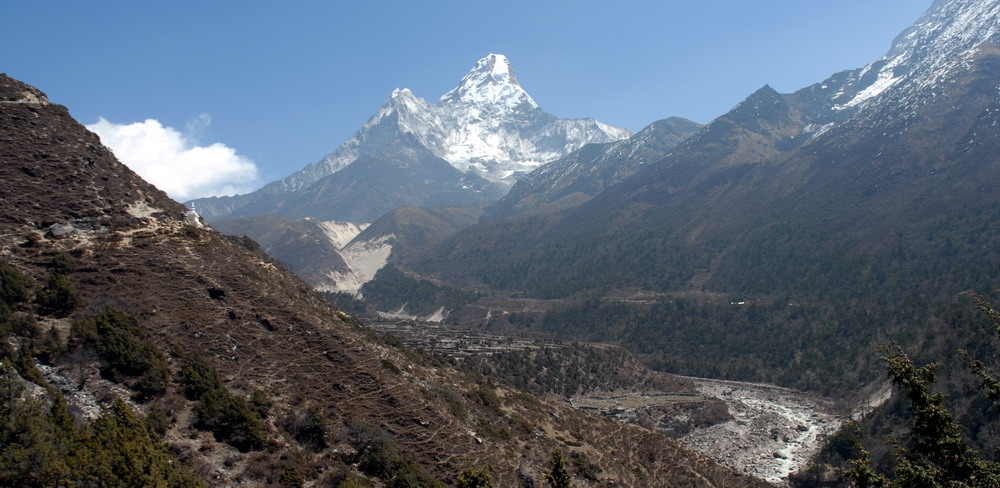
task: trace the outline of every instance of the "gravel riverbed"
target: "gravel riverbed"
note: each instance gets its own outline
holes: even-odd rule
[[[834,433],[843,424],[843,418],[835,413],[832,404],[828,400],[794,390],[770,385],[698,378],[691,378],[702,395],[720,398],[728,405],[732,420],[696,430],[680,439],[686,446],[699,451],[728,466],[779,485],[786,485],[790,474],[798,471],[821,446],[824,436]]]

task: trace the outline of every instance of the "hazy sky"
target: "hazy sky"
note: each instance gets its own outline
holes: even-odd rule
[[[465,1],[351,2],[327,1],[173,1],[169,2],[4,0],[0,4],[0,71],[45,90],[53,102],[66,105],[77,119],[111,137],[132,142],[133,153],[156,146],[155,156],[146,151],[146,165],[168,175],[158,184],[178,200],[213,192],[244,191],[287,175],[331,152],[375,113],[394,88],[409,88],[419,97],[435,102],[482,57],[491,52],[507,55],[522,85],[544,110],[562,117],[590,117],[635,131],[656,120],[677,115],[705,124],[765,84],[787,93],[824,79],[837,71],[861,67],[886,54],[892,39],[930,6],[932,0],[784,0],[534,1],[474,2]]]

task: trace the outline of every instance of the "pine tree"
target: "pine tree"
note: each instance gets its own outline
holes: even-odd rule
[[[459,476],[457,484],[458,488],[493,488],[492,480],[489,473],[489,466],[481,468],[470,468],[463,471]]]
[[[571,477],[565,466],[562,456],[562,452],[560,449],[556,449],[552,452],[551,467],[552,465],[550,473],[546,474],[546,479],[551,488],[569,488],[570,486]]]
[[[1000,464],[983,460],[978,452],[968,446],[961,434],[961,428],[944,406],[944,394],[932,392],[931,386],[936,380],[937,363],[917,368],[897,344],[879,348],[885,354],[882,358],[893,381],[905,389],[913,414],[914,446],[910,450],[895,444],[896,455],[895,480],[876,473],[868,457],[869,453],[856,441],[859,456],[850,462],[853,466],[846,474],[855,486],[884,488],[993,487],[1000,486]],[[990,399],[998,396],[997,380],[988,373],[983,363],[963,352],[972,371],[981,379],[981,388],[985,389]],[[975,296],[976,303],[993,321],[996,332],[1000,336],[1000,315],[983,297]]]

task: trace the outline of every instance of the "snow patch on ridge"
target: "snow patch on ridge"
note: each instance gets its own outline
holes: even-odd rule
[[[898,36],[885,57],[861,70],[856,79],[860,80],[879,65],[876,78],[858,91],[850,101],[833,107],[837,110],[856,108],[863,110],[876,109],[885,104],[892,104],[911,111],[924,97],[933,96],[934,89],[955,73],[967,70],[972,65],[970,61],[977,49],[985,43],[996,43],[1000,41],[1000,1],[996,0],[953,0],[937,2],[909,28]],[[880,96],[891,90],[895,95],[889,97]]]
[[[833,122],[832,122],[821,125],[809,124],[803,129],[803,134],[810,134],[812,139],[818,138],[828,131],[837,124]]]
[[[899,59],[895,59],[892,63],[886,65],[879,73],[876,81],[861,91],[851,100],[842,106],[835,107],[838,108],[848,108],[856,106],[872,98],[877,96],[902,79],[902,77],[895,76],[893,67],[899,63]]]

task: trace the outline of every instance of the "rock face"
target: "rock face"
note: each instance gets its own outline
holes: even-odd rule
[[[557,160],[540,167],[519,180],[501,200],[487,208],[485,218],[493,219],[531,211],[547,206],[561,210],[560,201],[568,206],[577,204],[598,194],[606,188],[622,181],[633,174],[642,166],[659,160],[682,141],[696,132],[701,125],[682,118],[674,117],[655,122],[628,139],[610,143],[587,145]]]
[[[496,186],[475,174],[463,173],[429,151],[412,134],[401,134],[375,154],[361,156],[346,167],[298,191],[279,195],[265,195],[259,202],[234,210],[227,218],[249,217],[274,213],[293,220],[309,217],[324,221],[335,220],[355,222],[372,222],[393,209],[403,206],[472,206],[480,202],[498,199],[502,194]]]
[[[374,156],[392,147],[401,137],[420,145],[436,157],[441,158],[470,180],[484,179],[490,188],[475,188],[469,193],[484,201],[499,198],[517,178],[545,163],[558,158],[588,143],[611,142],[629,137],[629,131],[607,125],[592,119],[562,119],[543,111],[520,85],[506,56],[491,54],[479,61],[454,89],[445,94],[438,103],[432,104],[416,96],[408,89],[395,90],[374,116],[351,138],[326,157],[296,173],[247,195],[196,200],[197,209],[209,220],[233,216],[261,215],[270,211],[280,211],[280,203],[324,178],[337,173],[365,156]],[[373,179],[379,176],[367,172],[353,177]],[[420,205],[420,200],[414,199],[395,206]],[[430,182],[429,187],[416,194],[437,191]]]
[[[228,235],[249,237],[260,244],[263,250],[315,287],[321,289],[336,286],[330,275],[350,273],[350,267],[340,253],[341,247],[329,236],[324,222],[308,219],[290,221],[279,216],[271,214],[257,217],[223,220],[213,224],[214,228]]]
[[[0,241],[4,261],[39,282],[53,269],[54,256],[70,255],[77,265],[63,277],[91,305],[69,310],[66,318],[36,317],[44,312],[24,303],[17,311],[52,327],[64,340],[73,320],[100,314],[109,304],[129,315],[165,360],[164,389],[144,402],[130,404],[144,413],[160,412],[165,421],[163,439],[195,476],[212,485],[275,484],[290,472],[304,474],[307,482],[332,484],[345,477],[371,478],[384,485],[408,478],[452,480],[471,465],[489,465],[497,486],[516,486],[519,481],[541,484],[553,448],[579,453],[600,469],[598,480],[579,480],[580,486],[649,486],[662,483],[690,486],[766,486],[712,463],[655,433],[575,412],[568,406],[539,399],[485,382],[477,384],[461,373],[421,355],[391,347],[316,294],[304,282],[263,254],[252,241],[227,237],[186,220],[186,209],[127,169],[62,107],[48,102],[40,91],[0,74]],[[187,398],[180,383],[182,365],[194,358],[205,361],[232,395],[245,399],[258,389],[273,403],[261,428],[269,448],[242,452],[198,426],[196,402]],[[85,410],[133,395],[128,383],[98,381],[100,363],[94,351],[76,342],[43,373]],[[390,455],[392,473],[366,465],[346,465],[333,453],[355,456]],[[326,449],[289,432],[294,421],[309,413]],[[14,330],[2,340],[23,345],[33,338]]]
[[[386,214],[363,231],[350,243],[350,247],[386,240],[391,236],[392,253],[391,263],[403,263],[438,244],[454,233],[477,222],[482,210],[471,208],[429,208],[401,207]]]

